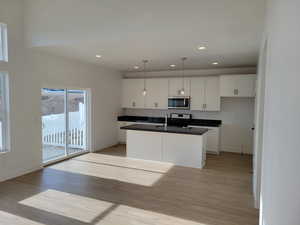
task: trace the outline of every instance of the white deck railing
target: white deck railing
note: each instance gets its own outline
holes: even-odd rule
[[[85,132],[83,128],[74,128],[68,131],[68,143],[69,147],[76,148],[83,148],[85,145]],[[65,146],[66,141],[65,143],[66,136],[65,131],[58,131],[52,130],[54,131],[43,135],[43,144],[55,146]]]
[[[84,106],[82,103],[80,103],[78,112],[69,112],[69,125],[68,136],[66,138],[65,124],[65,114],[59,114],[47,115],[42,117],[43,128],[42,135],[42,140],[44,145],[61,146],[65,146],[67,138],[69,147],[74,148],[84,148],[86,145],[85,121]]]

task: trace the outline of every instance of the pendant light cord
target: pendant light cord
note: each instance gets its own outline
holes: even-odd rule
[[[184,84],[185,70],[185,61],[187,58],[186,57],[182,57],[182,89],[184,92]]]
[[[144,72],[144,92],[146,89],[146,65],[148,62],[148,60],[143,60]]]

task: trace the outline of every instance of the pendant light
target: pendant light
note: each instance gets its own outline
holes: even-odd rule
[[[180,90],[180,94],[183,95],[185,95],[184,83],[185,69],[185,60],[187,60],[187,57],[183,57],[181,58],[182,62],[182,89]]]
[[[146,65],[148,62],[148,60],[143,60],[144,70],[144,88],[142,93],[144,97],[145,95],[146,97],[147,92],[146,85]]]

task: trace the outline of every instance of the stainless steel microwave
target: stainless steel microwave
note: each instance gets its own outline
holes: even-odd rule
[[[190,109],[190,97],[186,97],[186,96],[184,97],[169,97],[168,100],[168,109]]]

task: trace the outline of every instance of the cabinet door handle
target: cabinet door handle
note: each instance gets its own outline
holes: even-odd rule
[[[136,103],[134,102],[132,102],[132,106],[135,107],[136,105]]]
[[[155,101],[154,105],[157,109],[158,106],[158,103],[156,102]]]
[[[234,95],[238,95],[239,94],[239,90],[238,89],[234,89]]]

